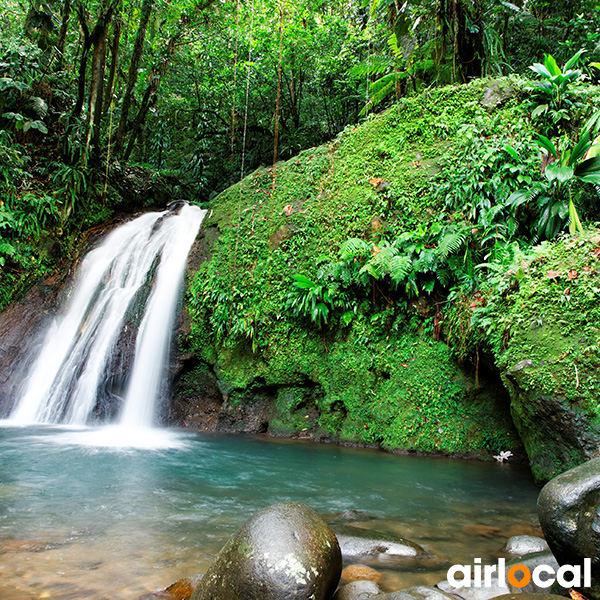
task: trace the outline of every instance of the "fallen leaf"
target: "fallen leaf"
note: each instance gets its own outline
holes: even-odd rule
[[[378,246],[374,245],[371,252],[373,257],[380,253],[380,248],[379,250]]]
[[[288,216],[290,216],[294,211],[294,209],[293,205],[289,204],[283,207],[283,212]]]
[[[568,271],[568,279],[571,281],[578,278],[578,272],[574,269],[572,269]]]
[[[559,277],[561,272],[553,270],[548,270],[546,273],[547,277],[551,279],[555,279]]]
[[[592,253],[596,258],[600,259],[600,247],[596,247],[592,252]]]
[[[588,600],[587,597],[575,590],[573,589],[569,589],[569,594],[572,600]]]
[[[371,178],[370,180],[369,178],[369,183],[374,187],[380,186],[378,185],[381,184],[383,180],[382,178]]]

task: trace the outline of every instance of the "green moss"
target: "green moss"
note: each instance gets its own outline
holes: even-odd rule
[[[475,390],[471,378],[460,372],[447,347],[415,333],[415,323],[423,323],[414,309],[380,296],[367,306],[359,306],[348,326],[333,325],[324,335],[284,309],[293,273],[313,277],[321,260],[336,259],[340,245],[350,237],[368,238],[411,230],[416,224],[433,222],[445,207],[432,196],[432,179],[438,172],[438,165],[452,155],[462,125],[478,120],[492,131],[502,133],[524,113],[518,99],[524,84],[514,79],[515,96],[492,114],[480,103],[488,82],[480,81],[464,86],[451,86],[404,99],[383,114],[372,116],[361,126],[347,128],[331,143],[302,153],[294,159],[268,169],[260,169],[214,199],[203,228],[217,228],[220,233],[211,250],[211,256],[190,279],[187,304],[192,318],[191,333],[184,346],[201,359],[213,365],[223,391],[246,390],[257,384],[286,390],[278,393],[272,429],[284,432],[303,431],[308,413],[309,431],[325,432],[334,439],[395,449],[457,453],[489,453],[520,447],[502,398],[492,398]],[[312,388],[310,401],[299,399]]]
[[[564,236],[552,244],[544,244],[532,250],[527,260],[521,260],[518,281],[514,271],[508,271],[504,277],[512,278],[513,284],[499,295],[491,285],[487,292],[488,305],[484,310],[493,326],[488,342],[493,349],[496,362],[505,373],[506,386],[511,390],[513,415],[527,449],[534,473],[542,482],[596,455],[600,442],[600,297],[600,230],[593,229],[582,236]]]

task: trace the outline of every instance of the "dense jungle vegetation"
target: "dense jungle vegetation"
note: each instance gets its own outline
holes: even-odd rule
[[[384,385],[401,389],[390,373],[407,368],[413,347],[443,340],[419,354],[422,365],[447,364],[449,354],[478,371],[480,361],[508,368],[520,357],[507,340],[526,336],[531,321],[558,324],[561,311],[544,316],[548,306],[574,308],[579,312],[567,324],[584,336],[563,352],[578,355],[577,390],[598,396],[592,373],[599,359],[598,313],[600,241],[594,223],[600,219],[600,3],[596,0],[406,0],[178,0],[58,0],[0,1],[0,309],[38,278],[51,276],[85,233],[116,215],[182,198],[212,209],[205,226],[219,235],[215,254],[192,280],[188,301],[193,322],[189,346],[208,364],[217,364],[234,390],[251,383],[245,366],[266,381],[294,383],[290,371],[313,369],[328,391],[328,417],[321,401],[321,427],[346,431],[348,439],[411,447],[411,416],[398,413],[398,429],[377,419],[396,410]],[[421,383],[420,397],[430,399],[421,436],[431,448],[457,452],[472,443],[465,419],[486,418],[484,408],[453,408],[453,387],[440,385],[447,371]],[[387,400],[373,413],[343,396],[354,386],[363,397],[365,384]],[[444,446],[440,413],[454,420],[459,412],[464,437]],[[487,432],[477,443],[497,451],[510,445],[503,430],[493,442]],[[274,348],[277,340],[287,339],[299,363]],[[337,363],[310,363],[320,352],[339,353]],[[289,389],[280,401],[289,413],[300,402]],[[392,359],[384,353],[394,335],[403,341]],[[376,379],[344,380],[367,369]],[[555,375],[541,387],[563,384]]]

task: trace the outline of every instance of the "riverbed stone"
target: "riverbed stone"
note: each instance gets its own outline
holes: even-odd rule
[[[545,565],[551,568],[556,572],[559,567],[557,560],[549,550],[530,554],[511,560],[506,563],[506,571],[508,572],[512,566],[519,564],[528,568],[531,572],[540,565]],[[526,586],[520,588],[516,588],[508,584],[513,593],[546,594],[554,591],[559,592],[561,588],[557,588],[555,583],[551,588],[537,586],[532,579]],[[518,578],[522,577],[519,573]]]
[[[370,599],[378,595],[381,590],[375,582],[366,580],[358,580],[347,584],[339,588],[333,598],[333,600],[365,600]]]
[[[506,553],[522,556],[545,551],[549,549],[548,544],[543,538],[525,535],[517,535],[509,538],[504,546],[503,545],[502,551]]]
[[[303,504],[291,502],[285,502],[266,507],[247,520],[225,545],[193,593],[192,600],[286,600],[290,598],[297,600],[328,600],[333,594],[340,578],[342,563],[340,548],[333,532],[321,517],[311,508]]]
[[[402,537],[368,530],[352,526],[342,525],[334,528],[344,559],[349,561],[367,558],[375,558],[383,560],[394,557],[402,557],[421,558],[429,556],[428,552],[419,545]]]
[[[378,571],[366,565],[358,564],[352,564],[345,567],[342,572],[341,577],[342,581],[347,582],[362,580],[368,580],[377,583],[381,580],[382,574]]]
[[[397,591],[388,593],[380,594],[369,599],[370,600],[456,600],[456,597],[445,592],[435,587],[422,585],[420,586],[415,586]]]
[[[512,593],[499,596],[494,600],[565,600],[564,596],[554,594],[546,593]]]
[[[491,577],[491,586],[487,587],[456,587],[450,584],[449,581],[445,580],[437,584],[437,587],[449,595],[465,600],[488,600],[504,594],[511,593],[511,591],[507,585],[503,585],[499,582],[497,577]]]
[[[594,600],[600,600],[600,458],[595,458],[558,476],[545,485],[538,496],[538,516],[546,539],[552,552],[560,565],[580,565],[583,573],[583,558],[592,558],[592,587],[581,590],[584,595]]]

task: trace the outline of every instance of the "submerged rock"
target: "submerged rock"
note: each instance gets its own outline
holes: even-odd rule
[[[342,563],[339,545],[331,529],[316,512],[304,504],[288,502],[268,506],[248,519],[230,539],[200,582],[193,595],[191,600],[286,600],[290,598],[297,600],[328,600],[333,594],[340,578]]]
[[[339,526],[334,529],[344,558],[350,560],[363,559],[369,557],[384,560],[388,558],[408,557],[417,558],[429,557],[429,553],[420,545],[399,536],[366,530],[361,528],[349,526]]]
[[[352,564],[344,568],[341,575],[342,581],[351,582],[361,580],[368,580],[377,583],[381,580],[382,574],[378,571],[368,566],[359,564]]]
[[[507,553],[519,555],[521,556],[541,552],[548,550],[548,543],[542,538],[525,535],[517,535],[519,536],[514,536],[508,539],[502,550]]]
[[[595,600],[600,599],[600,458],[596,458],[564,473],[550,481],[541,491],[538,500],[538,516],[546,539],[552,552],[560,565],[580,565],[583,573],[583,562],[585,558],[592,558],[592,588],[583,588],[584,595]]]

